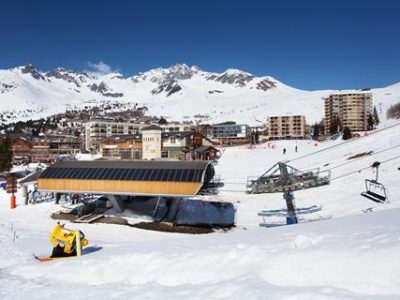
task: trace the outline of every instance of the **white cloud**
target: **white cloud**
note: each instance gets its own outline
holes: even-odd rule
[[[90,70],[84,70],[88,73],[95,75],[105,75],[111,73],[118,72],[118,70],[114,70],[111,66],[107,64],[102,61],[101,61],[97,63],[92,62],[88,62],[88,68],[89,66]]]

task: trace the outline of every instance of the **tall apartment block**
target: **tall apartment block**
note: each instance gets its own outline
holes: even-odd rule
[[[283,116],[271,116],[267,118],[267,123],[268,135],[269,139],[273,140],[280,139],[298,139],[296,138],[304,139],[306,132],[306,124],[304,115],[287,115]]]
[[[356,92],[352,92],[343,92],[332,94],[325,99],[324,106],[325,109],[324,114],[324,121],[325,131],[329,132],[332,123],[335,118],[339,118],[340,121],[343,127],[349,127],[351,131],[362,131],[367,130],[368,124],[368,117],[372,112],[372,93]]]

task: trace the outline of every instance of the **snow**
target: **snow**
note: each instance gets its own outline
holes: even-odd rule
[[[329,90],[304,91],[289,86],[269,76],[261,77],[256,77],[241,87],[234,84],[222,83],[210,78],[225,75],[231,76],[252,75],[236,69],[229,69],[223,73],[214,73],[202,71],[196,67],[181,64],[166,68],[158,68],[126,78],[117,73],[87,77],[75,72],[62,71],[72,77],[80,85],[53,77],[45,76],[45,80],[34,79],[29,73],[21,74],[21,67],[8,70],[0,70],[0,111],[12,116],[8,121],[35,119],[57,113],[63,112],[68,108],[82,108],[90,102],[94,105],[99,105],[105,101],[145,105],[149,107],[149,114],[166,117],[170,121],[178,121],[200,119],[193,116],[200,114],[206,116],[202,121],[212,123],[217,123],[227,121],[235,121],[252,125],[260,125],[265,122],[267,117],[272,115],[295,114],[302,114],[306,116],[306,121],[310,124],[321,121],[323,114],[323,98],[333,92],[341,92]],[[370,89],[373,96],[373,103],[378,109],[380,119],[384,122],[386,118],[386,112],[390,105],[400,102],[400,84],[395,84],[384,88]],[[167,98],[167,92],[152,95],[152,91],[167,80],[173,79],[186,74],[189,78],[175,80],[183,89]],[[94,83],[98,85],[103,82],[107,85],[110,93],[123,93],[123,97],[111,98],[91,90],[89,86]],[[276,87],[265,91],[257,89],[257,84],[266,79],[276,83]],[[12,85],[12,88],[5,88],[1,84]],[[221,92],[208,93],[216,90]]]
[[[245,146],[226,148],[216,170],[227,183],[219,195],[203,198],[233,202],[237,209],[237,227],[227,232],[221,231],[204,235],[187,235],[147,231],[125,226],[102,224],[74,224],[66,222],[67,227],[81,229],[89,240],[90,253],[77,258],[49,263],[40,263],[33,259],[32,254],[48,254],[51,250],[48,235],[56,222],[50,218],[50,213],[59,207],[52,202],[23,206],[21,194],[17,195],[18,208],[10,210],[8,196],[1,190],[0,197],[0,299],[48,299],[67,295],[71,299],[216,299],[400,299],[400,230],[399,167],[400,123],[393,123],[388,127],[349,142],[338,140],[317,143],[309,141],[275,141],[273,149],[266,144],[251,148]],[[244,193],[247,177],[261,174],[278,161],[287,160],[290,165],[302,169],[314,168],[331,169],[333,181],[327,186],[295,192],[297,208],[304,208],[316,205],[321,211],[300,216],[301,224],[268,228],[258,226],[264,220],[256,214],[261,211],[286,208],[281,194],[248,195]],[[389,203],[378,204],[361,197],[364,179],[375,176],[369,166],[376,160],[381,161],[380,178],[389,191]],[[283,223],[284,216],[265,217],[266,223]],[[349,160],[352,155],[373,150],[373,155]],[[286,155],[281,154],[284,147],[288,150]],[[293,151],[297,144],[298,152]]]

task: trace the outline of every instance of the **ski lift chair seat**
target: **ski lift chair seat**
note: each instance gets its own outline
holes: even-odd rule
[[[370,191],[366,191],[366,192],[361,193],[361,195],[373,201],[378,202],[380,203],[385,201],[386,199],[386,197],[375,193]]]
[[[367,198],[376,202],[382,202],[386,201],[387,197],[385,188],[382,184],[375,180],[370,180],[366,179],[365,181],[366,191],[360,194],[363,196]],[[382,191],[377,193],[378,192],[374,192],[378,190]]]

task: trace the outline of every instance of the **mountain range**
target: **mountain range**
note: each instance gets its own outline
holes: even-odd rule
[[[47,116],[73,108],[81,109],[107,103],[123,103],[125,108],[136,104],[148,106],[148,115],[162,116],[169,121],[197,120],[212,123],[227,121],[234,121],[257,125],[262,125],[268,115],[297,114],[304,114],[309,125],[323,118],[323,98],[337,90],[327,90],[305,91],[289,86],[270,76],[258,77],[238,69],[229,69],[221,73],[203,71],[197,67],[184,64],[177,64],[168,68],[157,68],[128,77],[118,73],[102,75],[79,71],[73,71],[60,68],[45,72],[38,71],[33,65],[30,64],[0,71],[0,121],[8,123],[20,120],[35,119]],[[368,90],[373,94],[373,100],[378,109],[381,118],[385,119],[386,111],[389,106],[400,101],[400,83],[386,87]]]

